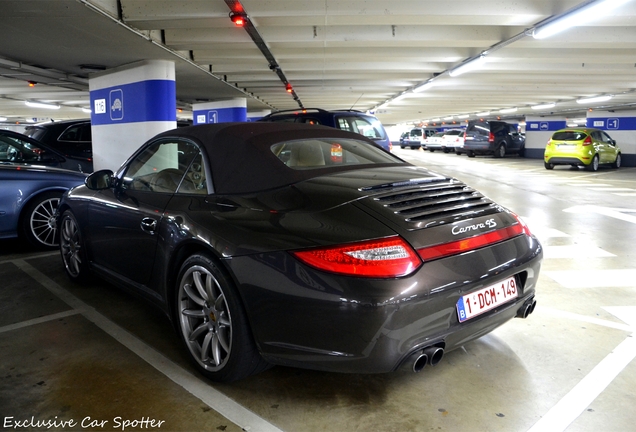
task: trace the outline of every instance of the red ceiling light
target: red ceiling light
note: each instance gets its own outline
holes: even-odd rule
[[[238,27],[242,27],[245,25],[246,21],[246,15],[240,13],[230,12],[230,18],[233,23]]]
[[[28,86],[31,87],[36,87],[34,86],[38,83],[34,81],[28,81]]]
[[[288,93],[292,93],[293,89],[290,83],[287,83],[286,86],[286,90]]]

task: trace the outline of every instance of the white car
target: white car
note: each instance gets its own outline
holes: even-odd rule
[[[456,147],[463,147],[464,137],[463,138],[464,131],[460,129],[450,129],[434,135],[426,140],[426,146],[429,151],[433,152],[436,150],[441,150],[447,153],[454,151]]]

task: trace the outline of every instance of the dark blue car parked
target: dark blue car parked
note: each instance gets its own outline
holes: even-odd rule
[[[19,165],[0,165],[0,239],[23,237],[36,247],[56,247],[58,243],[55,214],[59,201],[64,192],[73,187],[84,183],[86,175],[78,172],[54,168]]]
[[[347,110],[329,111],[315,108],[309,109],[299,110],[288,110],[278,111],[268,115],[259,120],[266,122],[289,122],[322,125],[360,134],[372,140],[378,145],[388,151],[392,151],[392,144],[382,124],[376,117],[359,111],[351,110]]]

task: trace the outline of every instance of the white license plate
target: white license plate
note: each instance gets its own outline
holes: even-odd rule
[[[493,309],[518,297],[518,292],[515,278],[512,277],[505,280],[461,297],[456,304],[459,321],[463,322],[488,311]]]

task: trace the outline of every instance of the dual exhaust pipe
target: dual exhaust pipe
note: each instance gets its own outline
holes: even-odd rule
[[[412,354],[405,363],[409,369],[416,373],[420,372],[427,365],[434,366],[438,364],[442,359],[444,355],[444,349],[440,347],[435,346],[431,346],[423,349]]]
[[[424,369],[425,365],[435,366],[441,361],[444,355],[444,349],[437,346],[429,346],[412,354],[405,363],[405,366],[410,369],[415,373],[417,373]],[[537,301],[533,298],[526,300],[517,312],[516,317],[525,319],[534,311]]]
[[[537,301],[533,299],[535,298],[531,298],[527,300],[526,300],[519,310],[517,312],[516,317],[525,319],[526,318],[533,312],[536,306]]]

